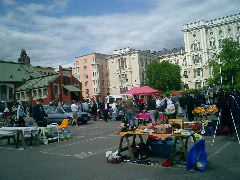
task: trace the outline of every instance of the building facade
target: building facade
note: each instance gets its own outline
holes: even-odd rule
[[[129,48],[124,48],[126,49],[115,50],[113,54],[108,58],[109,74],[110,90],[110,94],[120,94],[130,89],[134,86],[139,86],[145,83],[145,72],[147,65],[153,61],[154,59],[158,60],[158,55],[154,54],[147,50],[148,51],[142,51],[136,50]]]
[[[93,97],[97,99],[100,98],[102,99],[106,97],[108,92],[109,92],[109,71],[107,59],[108,55],[97,53],[93,53],[81,56],[75,58],[75,61],[73,69],[73,74],[78,80],[82,82],[82,90],[83,98],[86,99]]]
[[[182,31],[184,32],[184,38],[186,61],[187,62],[186,66],[182,67],[183,71],[186,72],[187,83],[190,88],[195,88],[202,87],[206,84],[206,80],[212,75],[212,70],[209,66],[209,61],[217,58],[217,54],[220,52],[222,43],[224,39],[229,39],[240,42],[240,14],[237,14],[229,16],[208,21],[201,21],[189,24],[187,24],[182,27]]]

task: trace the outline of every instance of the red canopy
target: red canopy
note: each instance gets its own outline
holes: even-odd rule
[[[134,87],[128,91],[123,94],[141,95],[152,94],[157,94],[161,93],[161,92],[152,88],[148,86],[144,86],[140,87]]]

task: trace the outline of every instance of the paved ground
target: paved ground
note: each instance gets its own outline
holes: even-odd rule
[[[24,150],[17,150],[12,147],[0,146],[0,179],[85,179],[168,179],[240,179],[240,145],[230,137],[217,137],[215,145],[213,147],[211,144],[212,137],[206,137],[206,148],[208,155],[208,166],[206,172],[198,172],[193,170],[189,172],[186,172],[184,167],[174,166],[169,168],[165,168],[160,166],[151,166],[128,163],[123,163],[116,165],[106,163],[105,154],[106,150],[117,150],[119,141],[119,137],[114,134],[119,128],[119,122],[108,122],[98,121],[98,122],[71,128],[71,132],[74,134],[74,138],[70,140],[58,143],[53,143],[36,147],[28,148]]]

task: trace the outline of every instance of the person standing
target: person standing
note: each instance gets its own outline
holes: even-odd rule
[[[108,103],[106,101],[104,104],[103,117],[104,121],[107,122],[108,120],[108,115],[110,107]]]
[[[188,118],[187,113],[187,104],[186,95],[184,94],[182,94],[179,99],[179,104],[182,110],[182,112],[184,119],[187,119]]]
[[[93,120],[96,121],[97,119],[97,111],[98,109],[96,101],[93,99],[92,102],[91,113],[93,117]]]
[[[44,110],[42,103],[43,101],[44,100],[41,99],[37,100],[36,105],[34,105],[33,110],[33,117],[36,121],[38,127],[47,127],[47,117],[48,117],[45,111]]]
[[[3,112],[3,117],[7,119],[9,117],[10,113],[9,109],[8,108],[6,103],[5,108]]]
[[[17,108],[17,113],[18,127],[24,127],[25,126],[25,122],[24,117],[26,117],[26,114],[25,114],[22,102],[19,102],[18,109]]]
[[[186,96],[187,108],[188,119],[189,121],[193,121],[193,116],[192,111],[194,110],[195,102],[194,98],[194,94],[191,94]]]
[[[71,109],[73,113],[73,117],[72,126],[75,122],[76,127],[78,124],[77,119],[78,117],[77,116],[78,108],[78,104],[77,106],[76,101],[73,100],[73,102],[71,106]]]
[[[154,97],[150,96],[148,98],[147,105],[147,109],[146,109],[149,113],[151,117],[152,121],[152,124],[155,124],[156,122],[156,111],[157,113],[156,108],[156,101],[152,98]]]
[[[112,105],[112,118],[115,122],[116,121],[117,113],[117,104],[115,100]]]
[[[135,116],[134,118],[135,114],[135,109],[132,98],[129,96],[127,100],[125,102],[125,106],[124,106],[127,118],[127,124],[131,124],[130,123],[131,120],[132,122],[131,126],[134,127],[135,125]]]

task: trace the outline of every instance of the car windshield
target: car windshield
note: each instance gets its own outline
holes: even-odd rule
[[[72,112],[71,107],[69,106],[66,106],[62,107],[64,111],[68,113],[71,112]]]

